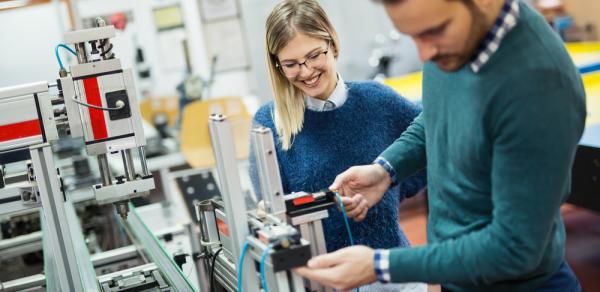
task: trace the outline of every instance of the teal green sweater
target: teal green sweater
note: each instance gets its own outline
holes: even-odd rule
[[[570,171],[576,147],[584,127],[585,111],[585,95],[580,77],[562,43],[541,17],[528,6],[521,3],[519,23],[505,37],[498,50],[476,75],[467,65],[458,72],[446,73],[429,63],[424,66],[423,93],[423,111],[403,135],[381,155],[392,164],[400,180],[427,165],[429,202],[428,246],[393,249],[390,254],[390,271],[393,282],[421,282],[440,283],[456,291],[530,291],[548,279],[558,268],[564,257],[565,231],[558,208],[569,193]]]

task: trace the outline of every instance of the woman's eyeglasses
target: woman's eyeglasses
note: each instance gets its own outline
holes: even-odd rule
[[[306,66],[307,69],[311,69],[321,67],[327,62],[326,56],[329,50],[323,50],[325,51],[316,52],[308,56],[307,57],[304,62],[294,62],[290,61],[290,62],[277,63],[276,66],[281,69],[284,75],[288,77],[295,77],[300,73],[302,65]]]

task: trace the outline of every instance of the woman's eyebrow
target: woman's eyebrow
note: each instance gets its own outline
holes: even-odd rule
[[[310,51],[306,54],[305,53],[305,57],[307,57],[312,54],[316,52],[318,50],[323,48],[320,47],[318,47]],[[293,59],[286,59],[284,60],[280,60],[280,62],[297,62],[297,60]]]

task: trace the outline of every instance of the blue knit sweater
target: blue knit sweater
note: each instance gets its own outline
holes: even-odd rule
[[[420,107],[404,99],[388,87],[374,82],[346,82],[348,93],[347,101],[340,107],[331,111],[320,112],[309,110],[305,110],[303,130],[294,137],[292,146],[288,151],[283,151],[277,137],[272,116],[274,102],[263,105],[255,114],[254,123],[271,129],[275,137],[277,152],[284,192],[288,193],[300,191],[314,192],[327,188],[338,174],[355,165],[370,164],[388,146],[395,141],[420,112]],[[355,243],[377,248],[386,248],[410,245],[398,223],[400,201],[417,193],[426,184],[424,170],[402,181],[399,185],[388,190],[381,201],[369,211],[365,221],[350,223]],[[342,215],[336,208],[331,208],[327,219],[323,223],[328,252],[349,246],[349,241]],[[250,156],[251,176],[255,190],[259,190],[255,168],[255,157]]]

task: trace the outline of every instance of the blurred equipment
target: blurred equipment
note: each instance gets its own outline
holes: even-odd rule
[[[118,30],[125,30],[125,28],[128,22],[128,17],[126,13],[122,12],[114,12],[110,17],[110,23]]]
[[[420,70],[422,65],[419,60],[413,57],[418,55],[414,44],[412,40],[392,29],[388,35],[382,34],[375,35],[372,51],[368,61],[373,70],[367,78],[382,82],[386,78],[393,76],[397,76]]]
[[[597,40],[596,27],[597,21],[590,21],[588,14],[584,11],[591,8],[594,12],[594,7],[587,8],[588,1],[570,0],[538,0],[534,2],[534,7],[543,15],[546,20],[565,42],[576,42]],[[594,13],[594,18],[597,18]]]
[[[16,291],[43,286],[49,291],[192,291],[193,288],[140,219],[128,200],[146,195],[155,185],[146,163],[145,147],[146,142],[131,69],[122,69],[120,61],[115,57],[110,40],[115,34],[114,26],[106,26],[104,20],[96,19],[97,27],[69,32],[64,35],[65,42],[75,45],[75,51],[63,43],[58,46],[56,52],[60,68],[59,77],[56,83],[38,82],[0,89],[0,218],[9,222],[2,225],[2,240],[0,244],[0,260],[43,249],[44,265],[43,274],[0,283],[1,291]],[[92,172],[88,157],[96,157],[101,183],[91,186],[91,180],[82,194],[69,193],[54,157],[74,152],[60,142],[79,139],[86,153],[72,158],[70,177],[78,178],[79,186],[83,186]],[[119,218],[109,213],[118,223],[110,230],[104,227],[105,238],[97,239],[93,230],[99,226],[94,220],[93,200],[99,204],[115,204]],[[122,249],[106,251],[107,239],[126,238],[136,245]],[[39,226],[14,225],[20,213],[38,215]],[[58,53],[61,47],[77,55],[78,63],[65,68]],[[111,169],[108,162],[110,156],[116,154],[122,159],[122,171]],[[82,225],[76,214],[74,201],[86,201],[83,205]],[[139,261],[150,265],[123,271],[123,267]],[[99,270],[114,270],[116,273],[96,277],[95,266]],[[100,252],[93,257],[89,257],[88,246]],[[89,234],[84,240],[83,231]]]
[[[226,115],[232,127],[235,140],[235,157],[238,159],[247,159],[249,152],[249,147],[251,123],[251,118],[241,97],[224,97],[220,98],[196,101],[186,106],[182,116],[183,116],[180,134],[181,150],[187,162],[194,168],[206,168],[215,166],[215,160],[209,132],[208,120],[205,118],[214,113]]]
[[[180,112],[183,112],[186,105],[194,101],[195,101],[210,97],[211,93],[211,88],[214,81],[215,71],[218,59],[216,55],[212,57],[210,67],[209,75],[206,79],[199,75],[193,73],[193,68],[192,68],[187,40],[183,40],[182,45],[184,53],[186,68],[186,73],[184,79],[177,87],[180,97]],[[182,115],[179,118],[179,124],[181,123]]]

